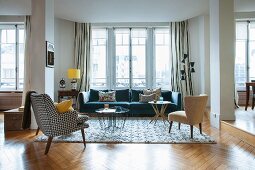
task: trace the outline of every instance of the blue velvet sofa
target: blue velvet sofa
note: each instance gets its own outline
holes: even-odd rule
[[[79,107],[79,111],[82,113],[95,113],[95,110],[104,107],[104,104],[109,104],[110,107],[117,106],[121,106],[130,110],[129,115],[132,116],[153,116],[156,114],[155,113],[151,105],[152,104],[139,102],[139,94],[141,94],[144,92],[141,90],[128,89],[120,90],[116,90],[116,102],[99,102],[99,92],[98,90],[90,89],[89,91],[85,92],[80,92],[78,96]],[[172,103],[168,105],[165,113],[167,114],[171,112],[176,111],[181,109],[181,95],[179,92],[165,91],[161,91],[161,97],[162,95],[164,101],[169,101]],[[109,91],[107,90],[101,90],[104,91]]]

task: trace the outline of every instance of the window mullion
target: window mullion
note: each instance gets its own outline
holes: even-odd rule
[[[115,49],[116,51],[115,44],[115,37],[114,30],[113,28],[109,28],[107,29],[108,33],[107,49],[108,53],[107,52],[108,61],[107,80],[108,85],[106,86],[110,89],[112,89],[116,88],[116,83],[113,82],[116,82],[116,64]]]
[[[0,29],[0,89],[1,87],[1,79],[2,81],[1,74],[2,76],[1,71],[2,70],[1,68],[2,66],[1,67],[2,63],[1,65],[2,52],[1,54],[2,48],[1,50],[2,46],[2,40],[1,42],[2,38],[2,29]]]
[[[133,85],[132,82],[132,76],[133,78],[132,73],[132,41],[131,32],[131,28],[129,28],[129,87],[131,90]]]
[[[149,88],[153,88],[154,84],[153,85],[154,79],[154,77],[155,67],[153,63],[154,63],[154,48],[153,44],[154,46],[153,39],[154,41],[153,36],[153,28],[147,28],[147,32],[146,45],[146,87]],[[151,76],[152,75],[154,76]]]
[[[247,61],[246,69],[247,73],[245,74],[247,75],[246,80],[248,83],[250,80],[250,73],[249,72],[250,68],[248,67],[250,67],[249,56],[249,47],[250,49],[249,44],[250,46],[249,41],[250,41],[249,34],[250,21],[247,21],[247,33],[246,48],[246,56],[245,54],[246,58],[246,63]]]
[[[19,89],[18,88],[19,80],[19,69],[18,64],[19,66],[18,62],[19,64],[19,51],[18,44],[19,40],[18,31],[17,25],[15,25],[15,37],[16,35],[15,40],[15,56],[16,54],[15,59],[15,90]]]

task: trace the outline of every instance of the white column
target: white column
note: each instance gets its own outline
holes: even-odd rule
[[[52,99],[54,99],[54,68],[46,68],[46,41],[50,41],[50,42],[54,43],[54,0],[44,0],[36,1],[38,0],[33,0],[31,5],[32,9],[31,22],[31,39],[32,45],[30,53],[31,53],[31,64],[32,62],[31,71],[31,86],[32,90],[34,90],[39,93],[45,93],[49,94]],[[31,129],[37,128],[36,122],[32,113],[31,124]]]
[[[234,12],[234,0],[210,0],[210,61],[211,65],[210,70],[211,98],[211,117],[210,121],[212,126],[219,127],[219,120],[235,120],[234,109],[234,58],[235,54],[234,49],[235,35]]]

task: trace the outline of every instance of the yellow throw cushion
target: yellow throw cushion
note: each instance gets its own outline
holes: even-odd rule
[[[72,108],[72,100],[66,100],[64,101],[63,101],[59,103],[54,103],[56,108],[58,112],[58,113],[62,113],[70,111],[71,111],[75,110]]]

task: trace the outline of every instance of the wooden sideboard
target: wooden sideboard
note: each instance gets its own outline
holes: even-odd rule
[[[73,108],[76,109],[77,109],[77,99],[79,92],[80,91],[72,90],[59,90],[58,93],[58,102],[60,102],[64,100],[71,99],[72,99],[73,103]]]
[[[19,111],[19,109],[17,108],[15,109],[4,111],[4,131],[15,131],[22,130],[22,125],[23,111]]]

